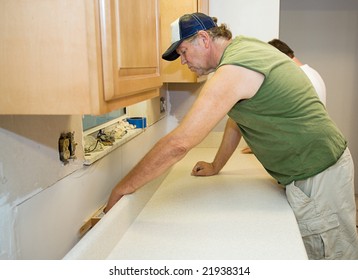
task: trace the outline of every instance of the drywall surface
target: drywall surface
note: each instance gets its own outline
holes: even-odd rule
[[[224,23],[228,25],[234,36],[243,35],[255,37],[264,41],[268,41],[278,37],[279,27],[279,14],[280,0],[224,0],[226,1],[218,0],[210,0],[210,15],[218,18],[218,23]]]

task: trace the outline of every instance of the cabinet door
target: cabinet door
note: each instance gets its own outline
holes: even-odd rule
[[[162,83],[160,75],[159,46],[159,33],[158,0],[100,0],[100,21],[103,67],[104,97],[107,102],[115,99],[138,94],[161,87]]]
[[[90,113],[91,103],[87,93],[91,90],[88,84],[89,71],[88,66],[86,27],[85,1],[61,0],[34,0],[30,1],[14,0],[0,0],[0,7],[0,87],[0,114],[75,114]]]
[[[161,39],[162,53],[170,46],[171,42],[171,31],[170,24],[182,15],[197,12],[202,12],[208,14],[209,10],[209,0],[183,0],[179,1],[173,0],[161,0],[160,6],[161,14]],[[207,76],[199,77],[194,73],[189,70],[186,65],[181,65],[180,59],[173,61],[168,61],[162,60],[162,74],[163,82],[183,83],[188,82],[199,82],[205,80]]]

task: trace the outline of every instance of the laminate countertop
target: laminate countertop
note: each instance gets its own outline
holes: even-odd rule
[[[294,215],[287,201],[283,187],[279,185],[267,173],[254,155],[241,153],[238,148],[221,172],[217,176],[203,177],[195,177],[190,175],[192,167],[199,160],[212,161],[218,148],[194,148],[179,162],[169,172],[158,186],[137,198],[135,194],[123,197],[81,241],[66,255],[64,259],[115,259],[138,260],[188,260],[243,259],[247,260],[286,259],[308,259],[305,250]],[[135,206],[138,200],[142,201],[139,205]]]

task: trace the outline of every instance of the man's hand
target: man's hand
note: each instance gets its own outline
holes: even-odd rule
[[[203,162],[205,161],[200,161],[198,162],[197,162],[192,170],[192,171],[191,175],[196,176],[210,176],[215,175],[218,173],[215,169],[213,163]]]

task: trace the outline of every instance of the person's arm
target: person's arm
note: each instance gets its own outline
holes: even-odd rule
[[[213,162],[207,162],[201,161],[197,162],[192,170],[192,176],[209,176],[218,174],[227,162],[237,147],[240,141],[241,137],[241,133],[236,123],[230,118],[227,121],[222,141]]]
[[[220,67],[212,77],[207,81],[197,99],[181,123],[170,133],[157,142],[155,145],[133,169],[113,188],[104,212],[108,212],[119,199],[124,195],[132,193],[150,181],[162,174],[174,164],[184,157],[190,149],[202,141],[205,137],[226,114],[239,100],[250,98],[257,92],[263,81],[263,75],[248,69],[231,65]]]

